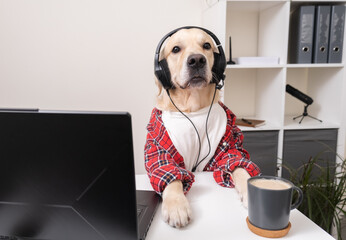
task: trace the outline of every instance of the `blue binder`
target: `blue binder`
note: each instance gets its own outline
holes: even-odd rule
[[[333,5],[331,8],[331,19],[329,41],[328,59],[328,63],[341,63],[342,61],[343,43],[344,33],[345,11],[345,6],[343,5]]]
[[[330,18],[331,6],[325,5],[318,5],[320,6],[316,6],[315,19],[314,41],[312,62],[315,63],[327,63],[328,61],[328,52],[329,40],[330,22]]]
[[[313,39],[314,26],[315,18],[314,20],[315,12],[315,6],[311,5],[301,6],[294,11],[291,17],[290,42],[290,63],[312,63]]]

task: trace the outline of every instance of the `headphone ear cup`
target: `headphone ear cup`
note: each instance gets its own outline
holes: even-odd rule
[[[213,72],[215,76],[213,78],[213,83],[219,84],[220,81],[223,80],[224,76],[224,73],[226,64],[225,60],[221,55],[221,54],[214,52],[214,63],[212,68],[212,72]]]
[[[173,86],[171,82],[171,77],[167,61],[165,60],[167,59],[162,59],[162,60],[158,62],[159,67],[158,68],[156,72],[155,72],[158,79],[161,83],[164,88],[165,89],[169,89],[173,88]]]

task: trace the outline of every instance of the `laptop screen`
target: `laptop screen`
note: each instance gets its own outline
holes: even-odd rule
[[[132,141],[131,118],[127,113],[20,112],[0,112],[0,157],[2,174],[0,174],[0,236],[7,236],[32,239],[62,239],[66,240],[87,239],[93,240],[104,239],[137,239],[135,184]]]

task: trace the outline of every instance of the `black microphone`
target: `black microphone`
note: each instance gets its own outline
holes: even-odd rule
[[[300,91],[297,89],[293,87],[288,84],[286,86],[286,92],[290,94],[300,100],[308,105],[311,105],[313,103],[313,99]]]

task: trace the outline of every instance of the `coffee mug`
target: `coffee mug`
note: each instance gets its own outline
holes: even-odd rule
[[[300,205],[303,199],[303,194],[302,190],[289,181],[280,177],[266,176],[262,176],[251,177],[247,182],[248,186],[248,219],[252,225],[262,229],[271,230],[279,230],[287,228],[289,221],[290,211],[294,209]],[[292,204],[292,196],[295,189],[298,193],[298,197],[295,203]]]

